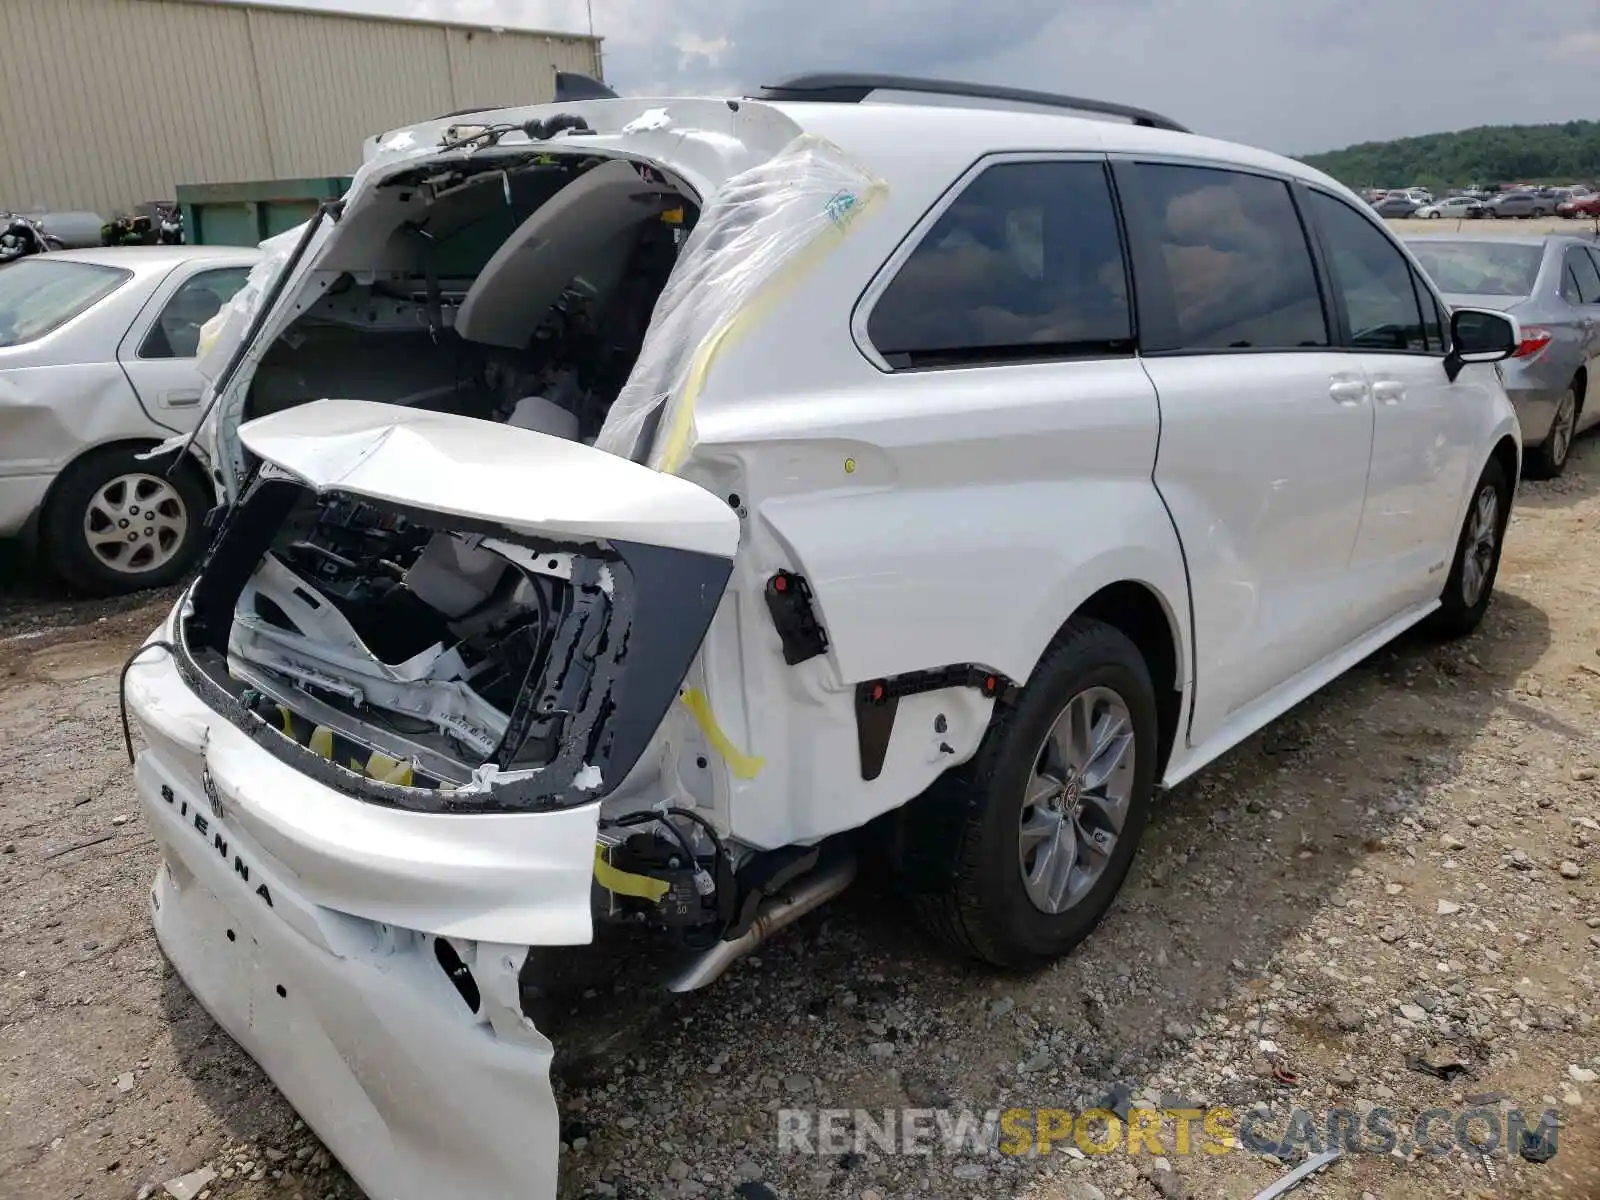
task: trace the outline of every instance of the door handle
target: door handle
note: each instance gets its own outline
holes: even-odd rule
[[[1404,384],[1398,381],[1390,380],[1374,382],[1372,389],[1375,400],[1387,405],[1394,405],[1399,403],[1403,400],[1406,390]]]
[[[1334,380],[1329,387],[1329,394],[1337,403],[1347,406],[1351,406],[1359,404],[1365,396],[1367,392],[1366,384],[1360,381],[1352,380]]]
[[[198,391],[170,391],[162,394],[162,400],[165,407],[173,408],[190,407],[198,405],[202,394]]]

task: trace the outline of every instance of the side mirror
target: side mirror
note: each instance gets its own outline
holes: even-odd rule
[[[1453,383],[1458,376],[1462,366],[1468,363],[1485,363],[1502,361],[1514,355],[1521,342],[1521,327],[1514,317],[1493,310],[1462,308],[1453,311],[1450,318],[1451,348],[1445,359],[1446,373]]]

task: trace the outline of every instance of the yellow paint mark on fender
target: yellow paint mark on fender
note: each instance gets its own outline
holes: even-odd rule
[[[748,755],[739,750],[718,724],[705,695],[697,689],[687,688],[680,692],[680,698],[694,718],[702,733],[710,744],[727,763],[737,778],[748,780],[755,778],[765,763],[764,757]]]

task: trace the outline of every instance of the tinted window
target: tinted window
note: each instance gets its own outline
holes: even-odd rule
[[[1558,294],[1565,300],[1573,304],[1581,303],[1579,288],[1571,261],[1563,261],[1560,270],[1560,278],[1558,286]]]
[[[1345,203],[1321,192],[1312,192],[1311,206],[1329,258],[1334,287],[1345,307],[1353,345],[1362,349],[1424,352],[1429,348],[1423,334],[1418,298],[1412,284],[1411,268],[1399,248],[1371,223]]]
[[[129,272],[113,267],[48,258],[30,257],[0,267],[0,347],[21,345],[43,336],[85,311],[131,277]]]
[[[1431,352],[1443,353],[1446,348],[1446,332],[1449,326],[1431,292],[1422,280],[1413,276],[1413,283],[1420,302],[1423,315],[1423,329],[1426,347]]]
[[[201,327],[247,282],[248,268],[238,267],[201,272],[184,282],[168,301],[146,337],[139,353],[142,358],[191,358],[197,355]]]
[[[1439,289],[1447,294],[1522,296],[1530,295],[1543,258],[1543,248],[1536,244],[1501,243],[1486,240],[1458,241],[1415,240],[1409,244],[1419,262]]]
[[[1328,333],[1309,249],[1287,183],[1263,177],[1207,168],[1145,164],[1136,169],[1170,284],[1177,327],[1175,348],[1187,350],[1228,349],[1281,349],[1329,345]]]
[[[1084,162],[1001,163],[984,170],[937,220],[875,304],[868,321],[867,337],[893,367],[1132,353],[1132,326],[1125,267],[1104,164]]]
[[[1568,251],[1566,257],[1576,283],[1579,303],[1600,304],[1600,275],[1593,260],[1583,248],[1573,248]]]

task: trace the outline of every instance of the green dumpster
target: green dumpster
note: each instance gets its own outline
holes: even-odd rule
[[[341,197],[351,184],[350,178],[328,177],[228,183],[178,185],[175,198],[182,209],[185,239],[188,244],[254,246],[264,239],[297,226],[312,216],[321,202]]]

